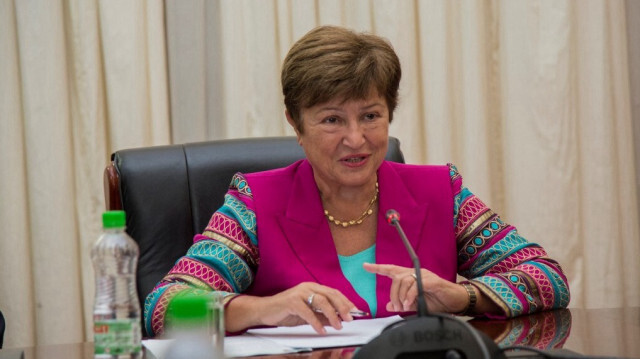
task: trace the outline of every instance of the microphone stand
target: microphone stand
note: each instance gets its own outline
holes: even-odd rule
[[[353,359],[397,359],[430,358],[459,359],[504,359],[505,355],[487,335],[474,329],[471,325],[448,314],[428,314],[420,272],[420,265],[419,260],[400,225],[398,212],[390,209],[387,213],[387,221],[396,228],[413,262],[418,288],[418,315],[389,325],[376,337],[356,351]]]
[[[418,317],[425,317],[428,313],[427,304],[425,298],[421,275],[421,267],[419,259],[407,238],[399,222],[399,216],[395,210],[389,210],[387,213],[387,219],[390,224],[395,227],[402,240],[405,247],[411,258],[414,267],[416,283],[417,283],[418,296],[417,300],[418,308]]]

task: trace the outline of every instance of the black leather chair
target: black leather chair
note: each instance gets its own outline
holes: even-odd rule
[[[225,140],[121,150],[111,154],[112,161],[105,170],[105,197],[107,210],[122,209],[127,213],[127,231],[139,245],[140,255],[137,272],[137,286],[141,308],[147,295],[169,270],[180,256],[184,255],[192,243],[193,236],[203,230],[214,211],[220,207],[233,174],[237,172],[249,173],[286,166],[305,157],[294,136]],[[397,138],[390,138],[387,159],[396,162],[405,162]]]

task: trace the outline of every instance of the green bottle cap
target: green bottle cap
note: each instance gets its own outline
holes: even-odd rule
[[[103,228],[122,228],[126,226],[126,219],[125,212],[121,210],[115,210],[113,211],[108,211],[104,212],[102,217],[103,223]]]
[[[199,325],[206,324],[209,319],[210,310],[209,303],[209,297],[203,294],[197,294],[189,292],[183,294],[179,294],[171,300],[167,312],[168,319],[170,324],[181,326]]]

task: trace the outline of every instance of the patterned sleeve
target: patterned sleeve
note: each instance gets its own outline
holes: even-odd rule
[[[567,280],[559,264],[548,256],[544,249],[536,243],[529,242],[519,235],[515,227],[505,222],[462,184],[462,178],[454,165],[449,164],[451,179],[454,191],[454,225],[458,251],[458,272],[472,283],[489,298],[501,308],[504,317],[513,317],[549,309],[563,308],[568,305],[570,298]]]
[[[185,255],[178,260],[168,274],[161,280],[147,297],[144,306],[145,326],[150,336],[155,336],[163,333],[164,329],[166,311],[172,298],[180,294],[190,292],[223,294],[225,304],[248,288],[253,281],[259,260],[253,197],[250,189],[243,175],[237,172],[233,177],[222,206],[212,216],[203,233],[195,236],[193,244]]]

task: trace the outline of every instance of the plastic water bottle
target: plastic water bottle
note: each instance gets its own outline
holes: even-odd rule
[[[212,333],[215,329],[212,325],[216,318],[212,316],[211,298],[202,294],[187,293],[183,294],[179,294],[171,300],[167,312],[167,329],[168,335],[173,341],[164,357],[167,359],[223,359],[222,347],[218,346],[214,339],[217,333]]]
[[[140,310],[135,279],[139,250],[137,245],[125,231],[125,211],[108,211],[103,214],[103,233],[95,244],[91,252],[91,256],[95,270],[96,288],[93,313],[94,325],[94,358],[106,359],[137,358],[142,358],[141,347]]]

